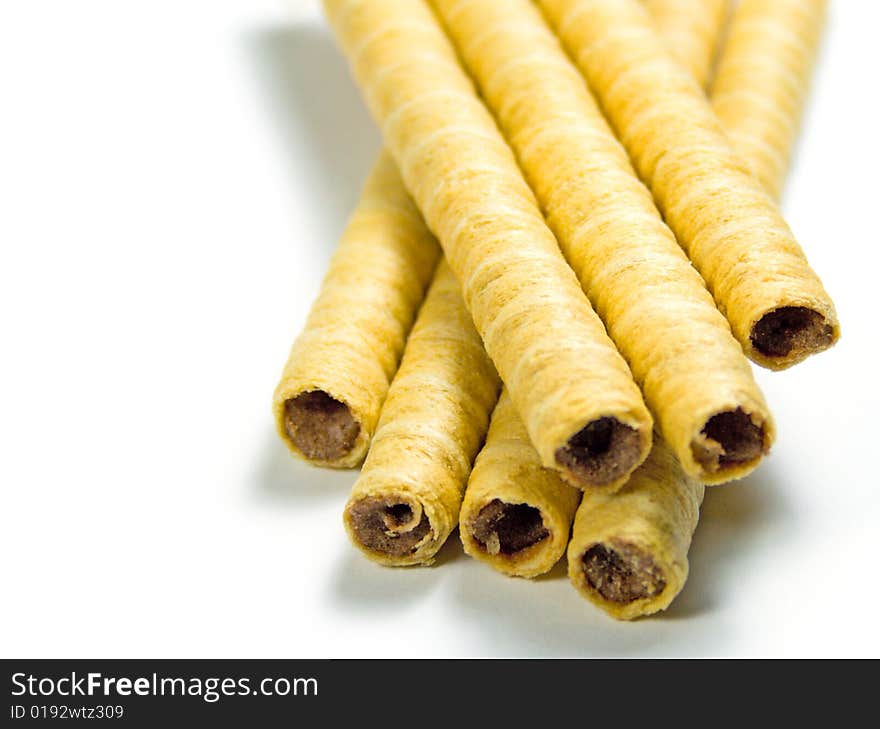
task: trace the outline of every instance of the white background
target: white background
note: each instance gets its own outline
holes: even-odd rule
[[[313,2],[230,1],[8,0],[0,6],[0,367],[0,655],[7,657],[241,657],[626,655],[880,655],[878,555],[880,500],[877,368],[880,255],[876,81],[880,8],[873,3],[837,0],[783,208],[838,306],[845,333],[837,348],[785,373],[757,373],[777,418],[780,436],[771,458],[746,481],[710,490],[691,552],[691,581],[666,615],[632,624],[616,623],[577,596],[559,565],[550,576],[530,582],[505,578],[464,557],[454,536],[433,569],[390,570],[370,564],[347,544],[340,511],[356,473],[316,471],[292,459],[272,431],[271,392],[380,141]]]

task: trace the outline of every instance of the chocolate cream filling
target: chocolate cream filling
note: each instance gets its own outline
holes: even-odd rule
[[[650,555],[632,543],[622,540],[612,539],[607,543],[598,543],[591,546],[582,557],[583,570],[588,584],[606,600],[618,603],[629,603],[640,599],[654,597],[660,594],[667,585],[662,571],[655,563]]]
[[[833,341],[833,329],[821,314],[808,308],[791,306],[778,308],[766,314],[754,325],[750,337],[752,344],[758,352],[768,357],[787,357],[791,355],[799,356],[821,351],[829,347]]]
[[[558,464],[569,471],[579,479],[593,485],[601,485],[613,482],[628,473],[637,462],[640,454],[640,440],[638,431],[622,423],[615,418],[606,416],[589,423],[569,440],[566,445],[556,451],[555,457]]]
[[[333,461],[342,458],[352,450],[360,430],[360,425],[355,419],[347,406],[331,397],[323,391],[317,390],[303,393],[285,402],[285,424],[287,432],[295,446],[310,460]]]
[[[413,553],[431,531],[429,520],[423,510],[420,518],[416,519],[414,511],[410,505],[400,500],[389,497],[366,497],[354,503],[349,509],[349,520],[357,539],[365,548],[394,557],[402,557]]]
[[[513,555],[534,545],[549,537],[549,531],[545,528],[540,510],[527,504],[510,504],[495,498],[481,509],[470,525],[471,534],[484,550],[492,555],[502,554],[508,556]]]
[[[740,408],[716,414],[709,419],[701,432],[701,438],[691,444],[692,452],[696,461],[708,471],[716,472],[726,467],[749,462],[760,456],[765,450],[764,443],[765,435],[763,427],[754,424],[748,414]]]

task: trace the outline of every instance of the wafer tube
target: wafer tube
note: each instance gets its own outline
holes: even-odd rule
[[[374,561],[393,566],[405,566],[430,562],[457,524],[464,489],[474,459],[484,439],[501,384],[465,307],[458,284],[444,260],[440,265],[410,335],[398,373],[392,382],[370,450],[344,512],[345,527],[353,543]]]
[[[571,64],[538,11],[529,0],[431,0],[513,148],[564,253],[617,346],[627,360],[662,433],[689,474],[707,483],[722,483],[751,472],[769,448],[775,434],[772,419],[741,348],[700,277],[660,217],[649,192],[635,174],[625,152],[606,123],[576,68]]]
[[[809,84],[810,75],[826,17],[827,0],[742,0],[733,14],[729,33],[711,91],[712,105],[732,144],[767,190],[776,198],[780,194]]]
[[[642,177],[648,184],[665,219],[706,282],[748,356],[761,365],[780,370],[831,346],[839,336],[837,317],[831,301],[775,205],[731,147],[708,101],[694,80],[668,54],[645,9],[635,0],[539,0],[541,7],[581,69]]]
[[[391,157],[382,153],[371,172],[359,202],[342,237],[303,330],[294,343],[273,398],[273,410],[279,435],[294,454],[317,465],[345,468],[357,466],[363,459],[379,417],[379,412],[400,359],[408,333],[440,255],[440,250],[405,188]]]
[[[326,11],[407,185],[429,225],[441,243],[452,270],[461,283],[465,301],[488,352],[507,386],[544,466],[556,468],[578,486],[617,488],[646,456],[650,446],[652,420],[626,364],[614,346],[565,261],[509,148],[459,65],[455,53],[428,7],[420,0],[325,0]]]
[[[493,414],[486,441],[475,462],[465,493],[460,519],[460,536],[466,553],[506,574],[523,577],[533,577],[549,571],[565,552],[575,511],[580,500],[580,491],[569,485],[554,471],[543,467],[507,392],[503,391]]]
[[[727,14],[728,6],[727,0],[643,0],[653,19],[655,26],[667,45],[669,51],[678,63],[687,69],[703,88],[709,81],[720,37]]]
[[[580,593],[613,617],[626,620],[654,613],[667,608],[684,586],[688,572],[687,554],[698,519],[705,487],[683,474],[671,452],[659,438],[655,438],[652,452],[623,489],[611,499],[600,493],[586,493],[576,515],[567,554],[569,577]]]

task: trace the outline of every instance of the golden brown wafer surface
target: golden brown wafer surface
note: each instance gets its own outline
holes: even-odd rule
[[[666,43],[669,51],[682,66],[688,70],[701,87],[705,87],[709,81],[719,40],[728,10],[728,0],[643,0],[652,17],[656,27]]]
[[[711,88],[712,106],[734,147],[766,189],[776,198],[780,194],[809,84],[810,75],[826,18],[827,0],[742,0],[734,12],[716,77]]]

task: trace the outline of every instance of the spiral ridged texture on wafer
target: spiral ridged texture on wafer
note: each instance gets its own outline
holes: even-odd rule
[[[408,194],[390,156],[380,155],[337,249],[302,333],[296,339],[274,395],[273,410],[279,434],[294,454],[321,466],[354,467],[363,460],[415,315],[440,256],[440,249]]]
[[[421,0],[324,0],[328,16],[409,189],[442,246],[452,270],[461,283],[465,300],[488,352],[508,388],[544,465],[556,468],[576,485],[618,488],[649,452],[652,420],[626,364],[614,346],[563,257],[510,150],[472,86],[430,9]]]
[[[572,64],[530,0],[431,0],[515,152],[564,253],[617,346],[627,360],[663,435],[689,474],[706,483],[719,483],[743,476],[757,465],[775,437],[772,419],[741,348],[700,277],[661,218],[650,195],[633,170],[625,152],[606,123],[576,68]]]
[[[729,33],[711,90],[712,105],[733,146],[765,187],[776,198],[780,194],[809,84],[810,75],[826,17],[827,0],[742,0],[733,14]]]
[[[643,0],[653,19],[656,27],[666,42],[669,51],[678,62],[689,71],[701,86],[705,87],[709,81],[719,39],[728,10],[728,0]]]
[[[758,363],[774,369],[784,368],[832,345],[839,335],[837,318],[831,301],[776,206],[732,148],[708,102],[695,80],[670,57],[645,8],[635,0],[539,0],[541,7],[581,69],[643,179],[649,184],[660,211],[706,282],[747,354]]]
[[[567,554],[569,577],[581,594],[615,618],[627,620],[654,613],[667,607],[684,586],[688,572],[688,551],[698,519],[705,488],[700,483],[685,476],[672,453],[659,438],[655,438],[651,454],[623,488],[611,498],[601,493],[586,493],[576,515]]]
[[[580,500],[580,491],[566,483],[557,472],[543,467],[507,392],[503,391],[493,414],[485,445],[479,453],[469,479],[460,516],[460,535],[466,553],[506,574],[523,577],[533,577],[549,571],[565,552],[575,511]]]
[[[572,581],[583,594],[615,617],[631,619],[666,608],[682,588],[687,574],[686,556],[695,522],[695,512],[703,492],[697,483],[688,480],[674,459],[663,453],[666,445],[655,439],[653,452],[613,503],[629,504],[629,508],[610,509],[606,499],[589,499],[578,516],[569,553],[569,568]],[[748,122],[756,129],[773,128],[777,109],[758,104],[752,107],[753,116]],[[740,6],[753,5],[752,12],[764,11],[772,14],[785,3],[750,2]],[[731,85],[724,84],[728,93],[735,94],[737,85],[747,87],[750,82],[746,74],[738,74]],[[754,159],[751,146],[738,145],[738,150],[749,163]],[[635,521],[634,510],[642,510],[643,521],[640,527]],[[649,507],[643,507],[648,490],[654,493]],[[735,43],[732,52],[739,54],[743,48]],[[799,112],[795,107],[787,106],[788,114]],[[721,64],[731,48],[726,45]],[[784,177],[786,170],[784,165],[779,172],[780,178]],[[655,572],[650,568],[665,564]]]
[[[370,450],[345,510],[344,521],[352,542],[370,558],[386,565],[403,566],[430,562],[457,524],[462,497],[472,464],[485,436],[501,384],[465,307],[457,280],[442,260],[412,330],[399,369],[391,385]]]

